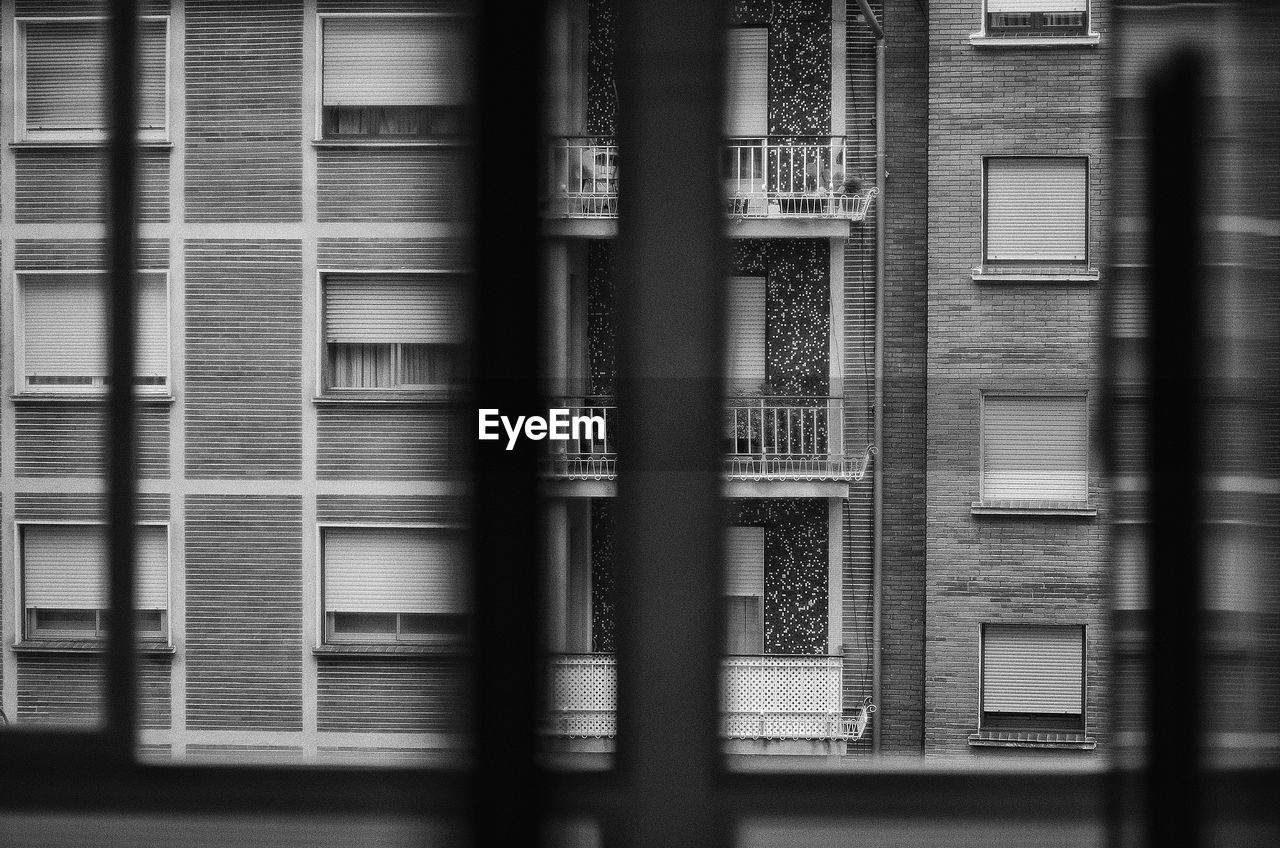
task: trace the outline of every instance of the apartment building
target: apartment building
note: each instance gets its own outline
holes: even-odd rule
[[[410,761],[459,748],[459,647],[467,631],[457,430],[452,422],[468,289],[465,17],[463,4],[356,0],[160,0],[143,4],[140,95],[141,170],[139,373],[139,686],[142,751],[158,758],[281,762]],[[103,3],[6,0],[0,8],[0,83],[6,108],[0,122],[0,264],[3,334],[0,467],[3,711],[17,726],[92,726],[101,720],[104,587],[104,246]]]

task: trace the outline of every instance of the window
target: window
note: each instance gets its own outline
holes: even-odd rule
[[[322,138],[413,140],[464,135],[466,129],[467,75],[470,59],[465,43],[462,18],[444,16],[382,17],[360,16],[322,16],[321,131]]]
[[[21,141],[98,141],[106,138],[106,122],[104,106],[105,23],[102,19],[66,18],[58,19],[18,19],[17,139]],[[168,109],[168,18],[147,17],[140,20],[139,89],[139,129],[142,140],[163,140],[167,138]]]
[[[731,394],[754,395],[761,391],[766,378],[766,279],[762,277],[734,277],[729,279],[727,345],[727,385]]]
[[[322,527],[324,632],[326,643],[366,642],[383,643],[436,641],[464,636],[468,623],[463,584],[466,551],[464,535],[458,530],[396,527]]]
[[[763,613],[765,557],[765,527],[734,526],[727,528],[725,552],[726,567],[725,584],[725,616],[727,633],[726,652],[730,654],[754,655],[763,654]]]
[[[19,272],[20,305],[19,390],[28,393],[102,393],[109,382],[107,356],[108,315],[105,291],[106,275],[98,272],[26,272]],[[137,276],[138,296],[135,387],[146,393],[166,393],[169,387],[169,336],[167,276],[164,272],[142,272]]]
[[[986,0],[986,32],[992,35],[1028,35],[1032,36],[1085,35],[1088,31],[1088,0]]]
[[[457,275],[423,274],[323,274],[324,381],[326,390],[425,390],[446,388],[459,382],[462,366],[462,283]]]
[[[984,189],[985,217],[984,261],[989,263],[1082,264],[1088,262],[1087,239],[1087,160],[1082,157],[988,157],[985,161]]]
[[[1084,731],[1084,628],[1080,626],[1056,626],[985,624],[982,628],[981,728],[988,730]]]
[[[768,78],[768,30],[764,28],[737,28],[729,30],[728,43],[727,92],[725,112],[725,135],[731,138],[762,138],[768,135],[767,104]]]
[[[104,525],[28,524],[20,525],[20,554],[26,639],[97,640],[106,638],[108,601],[107,592],[107,533]],[[136,528],[135,599],[137,630],[140,637],[166,638],[168,623],[168,534],[165,526],[147,525]]]
[[[981,421],[981,499],[984,503],[1019,501],[1085,503],[1088,496],[1088,449],[1086,400],[1084,396],[986,396],[982,398]]]

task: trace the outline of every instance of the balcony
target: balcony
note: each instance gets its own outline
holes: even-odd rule
[[[863,479],[870,460],[869,448],[853,458],[845,454],[843,443],[843,398],[810,396],[738,396],[725,401],[723,433],[725,472],[730,480],[846,481]],[[575,396],[552,398],[552,408],[568,408],[570,416],[600,416],[607,422],[603,439],[592,433],[564,441],[552,442],[545,468],[546,475],[556,479],[598,481],[615,479],[617,471],[616,429],[617,408],[611,396]]]
[[[864,189],[844,165],[847,160],[846,142],[841,136],[793,140],[767,138],[731,139],[724,148],[721,165],[728,215],[735,219],[834,219],[852,221],[865,221],[877,188]],[[547,210],[550,218],[587,219],[614,219],[617,215],[619,165],[617,144],[610,138],[561,137],[551,140],[550,187]]]
[[[721,662],[722,736],[731,739],[790,740],[844,740],[848,734],[842,720],[842,657],[817,655],[760,655],[727,657]],[[616,660],[612,654],[559,655],[552,658],[548,732],[559,737],[604,738],[616,736],[617,681]]]

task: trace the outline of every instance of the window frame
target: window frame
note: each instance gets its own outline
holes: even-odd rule
[[[107,374],[89,376],[97,381],[87,384],[54,384],[35,386],[29,385],[25,359],[27,294],[25,278],[45,276],[75,276],[98,277],[103,288],[109,286],[109,272],[101,269],[40,269],[18,269],[14,270],[13,330],[14,352],[14,395],[20,398],[64,398],[71,399],[106,398],[110,387]],[[165,337],[163,341],[165,370],[163,383],[154,384],[134,383],[135,395],[149,399],[171,399],[173,395],[173,295],[169,268],[139,268],[136,273],[137,277],[158,276],[163,280],[164,290]],[[110,317],[104,316],[104,325]]]
[[[325,593],[325,565],[326,559],[325,532],[330,529],[386,530],[400,529],[438,531],[465,535],[468,531],[463,525],[448,523],[402,522],[350,522],[325,520],[316,522],[315,592],[317,615],[316,649],[321,650],[353,646],[400,647],[430,647],[453,648],[466,643],[473,619],[473,613],[468,610],[449,614],[464,618],[465,624],[460,633],[435,633],[401,636],[401,617],[403,612],[391,611],[382,614],[395,615],[397,632],[389,639],[382,634],[352,635],[335,638],[332,623],[333,612],[328,609]]]
[[[326,278],[332,275],[358,276],[443,277],[467,278],[469,272],[455,269],[381,268],[338,268],[327,266],[316,269],[316,313],[317,367],[315,396],[318,401],[390,401],[401,400],[416,401],[437,399],[445,400],[457,393],[461,386],[457,383],[416,384],[382,387],[345,387],[329,385],[331,378],[327,339],[325,333],[325,312]],[[466,342],[452,345],[458,349],[459,359],[465,369]],[[458,317],[462,332],[465,336],[465,315]]]
[[[1057,32],[1055,27],[1042,25],[1038,28],[1031,25],[1024,29],[1020,27],[993,27],[990,19],[994,13],[987,11],[988,0],[982,0],[978,31],[969,36],[971,44],[985,46],[1031,47],[1040,46],[1091,46],[1099,43],[1099,34],[1093,29],[1092,0],[1086,0],[1082,23],[1078,28],[1073,27],[1070,32]],[[1042,15],[1051,13],[1026,12],[1033,16]]]
[[[981,156],[981,268],[1006,269],[1035,266],[1044,266],[1062,270],[1089,268],[1094,252],[1091,247],[1090,230],[1093,222],[1089,206],[1092,187],[1091,168],[1093,163],[1091,155],[1074,153],[1060,154],[1022,153],[988,153]],[[1059,160],[1076,160],[1084,163],[1084,256],[1080,259],[1047,259],[1041,258],[989,259],[989,245],[990,227],[988,215],[988,195],[989,163],[993,160],[1008,160],[1012,159]]]
[[[104,112],[104,126],[95,130],[30,130],[26,128],[27,56],[26,28],[28,24],[61,24],[99,22],[106,28],[109,22],[108,17],[101,15],[70,15],[64,16],[35,15],[14,17],[14,144],[52,144],[81,143],[106,144],[108,133]],[[165,14],[139,14],[139,21],[163,21],[165,29],[164,72],[164,125],[158,130],[139,130],[138,137],[140,143],[170,144],[170,130],[173,118],[171,101],[173,86],[172,72],[173,46],[171,15]],[[104,96],[107,89],[104,81]]]
[[[977,699],[977,717],[976,726],[979,733],[1014,733],[1079,734],[1083,737],[1088,731],[1088,623],[1079,621],[1047,622],[1041,620],[1025,621],[1002,621],[984,621],[979,624],[978,644],[979,652]],[[988,626],[1003,627],[1031,627],[1061,629],[1078,629],[1080,638],[1080,709],[1078,726],[1067,727],[1067,722],[1063,722],[1061,728],[1028,726],[1019,727],[1015,724],[993,726],[989,724],[985,704],[986,690],[985,678],[987,655],[987,630]],[[1052,719],[1058,714],[1042,713],[1027,714]]]
[[[13,559],[16,576],[17,610],[16,647],[33,643],[70,642],[100,642],[105,648],[109,634],[104,623],[111,606],[109,597],[106,606],[94,609],[96,626],[92,633],[85,630],[50,630],[37,632],[33,624],[34,613],[41,608],[29,607],[27,602],[25,529],[32,526],[49,527],[101,527],[109,529],[105,519],[82,520],[60,519],[15,519],[13,523],[15,551]],[[137,520],[135,527],[163,527],[166,560],[164,593],[166,604],[160,611],[160,627],[155,630],[134,629],[139,643],[148,644],[162,641],[167,647],[173,644],[172,618],[174,582],[173,578],[174,556],[171,520]],[[104,561],[109,572],[109,557],[104,550]],[[80,609],[68,607],[53,607],[48,609]],[[142,611],[135,607],[135,613]]]
[[[1054,511],[1058,509],[1065,511],[1085,510],[1091,515],[1094,511],[1090,498],[1093,466],[1091,454],[1094,448],[1094,435],[1092,431],[1092,392],[1085,390],[1042,391],[1030,390],[983,389],[979,393],[977,473],[978,479],[978,497],[974,505],[975,509],[987,508],[1005,511],[1004,505],[1030,503],[1031,507],[1010,507],[1010,509],[1025,509],[1031,511]],[[989,498],[986,493],[985,464],[987,445],[986,418],[989,398],[1051,399],[1078,399],[1084,406],[1084,466],[1082,470],[1085,483],[1083,498],[1078,499],[1046,499],[1042,498],[1010,499]]]
[[[328,19],[466,19],[472,16],[463,11],[438,11],[434,12],[316,12],[315,17],[315,63],[313,144],[317,146],[361,147],[405,147],[460,146],[464,144],[467,132],[461,136],[449,135],[418,137],[396,137],[326,136],[324,132],[324,22]]]

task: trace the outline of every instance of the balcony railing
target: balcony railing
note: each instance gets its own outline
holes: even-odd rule
[[[722,736],[733,739],[845,739],[842,723],[842,659],[838,656],[806,655],[729,656],[721,662]],[[558,655],[551,660],[549,733],[571,737],[613,737],[616,733],[617,684],[616,659],[612,654]]]
[[[842,398],[801,396],[737,397],[725,401],[723,437],[726,475],[733,479],[762,480],[861,480],[867,469],[872,451],[869,447],[850,457],[844,452]],[[581,480],[612,480],[616,475],[617,446],[614,440],[618,412],[611,396],[578,396],[553,398],[552,407],[568,409],[570,416],[597,416],[606,421],[605,437],[571,438],[566,441],[551,442],[546,471],[553,478]]]
[[[781,140],[769,138],[731,139],[724,149],[721,170],[725,188],[728,214],[736,218],[833,218],[864,221],[878,189],[864,189],[846,166],[848,152],[844,138],[838,137]],[[548,212],[552,218],[614,218],[617,214],[619,166],[617,146],[610,137],[568,137],[552,139]]]

